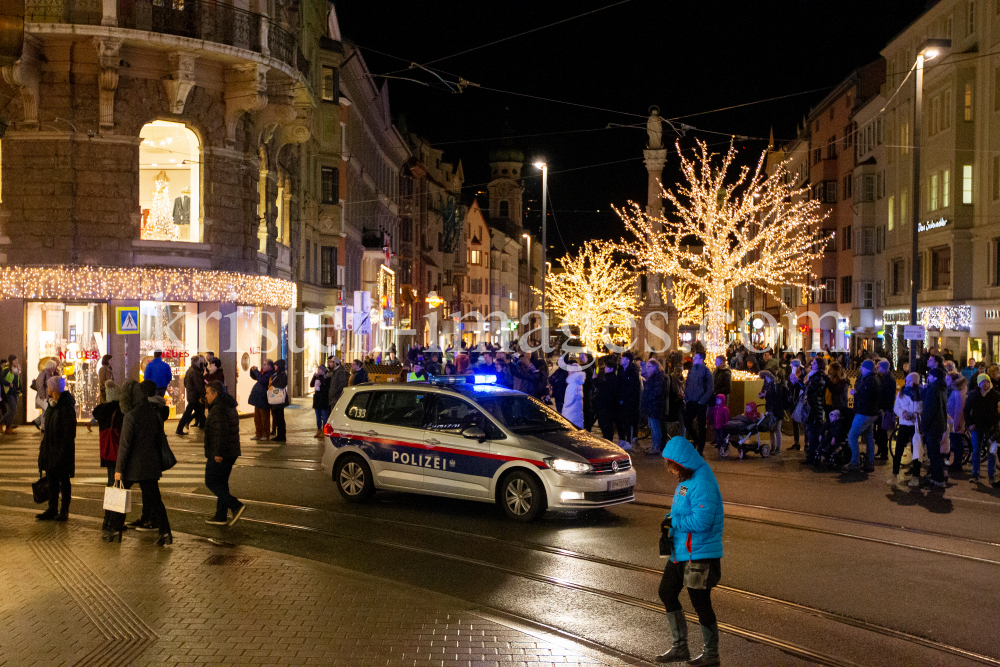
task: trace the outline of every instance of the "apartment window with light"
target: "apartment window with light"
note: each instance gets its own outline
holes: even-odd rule
[[[962,204],[973,204],[973,169],[972,165],[963,165],[962,188]]]
[[[470,265],[481,265],[481,259],[482,259],[480,250],[469,250],[469,256],[468,260]]]
[[[943,170],[942,179],[942,205],[944,208],[948,208],[950,204],[950,169]]]
[[[323,204],[335,204],[339,203],[339,169],[335,167],[321,167],[321,195]]]
[[[887,216],[888,224],[888,228],[890,231],[894,229],[894,211],[895,197],[891,195],[888,199]]]
[[[973,94],[972,81],[965,83],[964,108],[964,121],[973,121],[973,109],[972,105],[973,101]]]
[[[928,210],[933,211],[938,209],[938,176],[934,174],[930,176],[930,180]]]
[[[909,132],[909,123],[900,123],[900,140],[901,152],[905,155],[909,154],[910,145]]]

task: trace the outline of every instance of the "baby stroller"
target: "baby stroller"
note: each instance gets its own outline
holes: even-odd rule
[[[730,447],[735,447],[739,458],[743,459],[747,452],[755,452],[765,459],[770,456],[772,446],[768,443],[761,443],[760,434],[770,432],[774,426],[775,416],[770,413],[766,413],[754,421],[741,414],[726,424],[723,442],[719,447],[719,456],[725,458],[729,456]]]
[[[839,425],[845,420],[839,419],[834,422],[830,422],[824,430],[817,454],[817,464],[832,469],[841,467],[851,462],[852,454],[848,441],[846,429]]]

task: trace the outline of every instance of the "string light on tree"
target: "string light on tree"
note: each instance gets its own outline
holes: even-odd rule
[[[568,254],[557,260],[563,272],[549,272],[546,276],[546,294],[547,306],[562,316],[564,322],[579,327],[580,338],[587,349],[597,351],[604,340],[605,330],[629,331],[639,304],[635,291],[635,278],[629,267],[616,257],[614,245],[587,241],[577,255]]]
[[[820,229],[824,216],[819,214],[819,202],[809,200],[807,189],[796,189],[786,182],[785,163],[780,164],[769,177],[764,170],[766,151],[762,155],[755,168],[741,167],[734,178],[730,173],[738,152],[732,145],[723,157],[710,153],[705,143],[698,140],[697,149],[688,157],[676,146],[686,183],[678,183],[671,189],[664,188],[662,195],[673,207],[672,212],[653,218],[632,201],[627,209],[615,209],[636,239],[623,245],[647,271],[667,275],[691,284],[705,294],[706,303],[706,347],[713,356],[725,350],[726,305],[735,288],[744,284],[753,285],[781,301],[780,288],[789,285],[811,290],[811,264],[822,257],[825,240]]]
[[[177,226],[173,223],[172,206],[169,193],[169,180],[165,171],[161,170],[154,180],[154,188],[153,199],[149,217],[143,236],[145,240],[178,241]]]
[[[689,326],[698,325],[702,319],[701,293],[698,288],[689,282],[675,278],[669,291],[674,305],[678,313],[678,324],[682,326]]]

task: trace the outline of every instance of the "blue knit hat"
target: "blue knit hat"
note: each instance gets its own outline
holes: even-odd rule
[[[871,372],[875,370],[875,366],[873,362],[869,359],[864,361],[863,361],[861,365],[861,369]]]

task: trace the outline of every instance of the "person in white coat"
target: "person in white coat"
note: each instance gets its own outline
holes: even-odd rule
[[[578,364],[573,364],[567,366],[568,375],[566,379],[566,391],[561,415],[581,429],[584,425],[583,392],[583,386],[586,379],[586,375]]]
[[[910,373],[906,378],[904,385],[897,394],[894,405],[894,411],[899,420],[895,436],[895,448],[892,453],[893,465],[893,476],[886,481],[891,484],[901,484],[903,479],[900,475],[901,461],[906,445],[912,442],[919,417],[922,410],[920,376],[916,373]],[[914,479],[919,480],[919,471],[920,467],[919,452],[915,452],[913,459]]]

